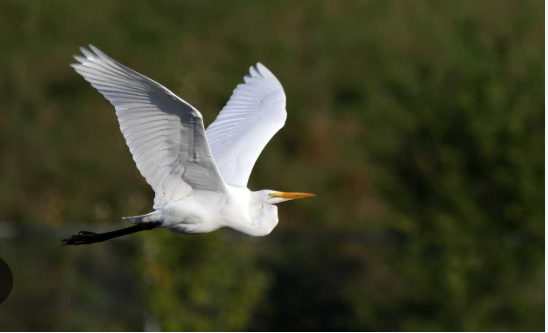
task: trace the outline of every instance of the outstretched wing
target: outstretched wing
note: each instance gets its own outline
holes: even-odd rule
[[[279,81],[263,64],[259,63],[255,66],[250,68],[250,74],[244,77],[245,84],[238,85],[227,104],[221,111],[217,118],[206,130],[207,138],[217,165],[226,184],[246,187],[252,169],[259,155],[269,141],[279,129],[283,128],[287,115],[285,108],[286,100],[284,91]]]
[[[180,200],[189,194],[192,189],[216,191],[225,191],[226,187],[213,159],[206,137],[202,116],[196,109],[156,82],[120,64],[90,44],[93,53],[84,48],[80,48],[85,57],[74,56],[79,63],[70,65],[89,82],[114,105],[121,129],[138,169],[156,193],[154,204],[155,208],[162,207],[165,203]]]

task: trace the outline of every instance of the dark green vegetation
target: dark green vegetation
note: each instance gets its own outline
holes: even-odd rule
[[[18,233],[0,242],[0,256],[11,265],[15,277],[12,295],[0,308],[1,330],[140,330],[144,327],[180,330],[544,330],[544,22],[542,1],[324,1],[257,1],[36,1],[0,0],[0,220],[11,221]],[[160,229],[89,247],[61,247],[59,240],[82,229],[101,231],[128,226],[119,217],[150,212],[153,194],[133,164],[110,104],[67,65],[80,46],[91,42],[116,59],[163,84],[199,109],[209,125],[251,65],[260,60],[281,80],[288,97],[288,122],[262,154],[252,174],[250,188],[314,192],[319,197],[280,205],[280,226],[267,238],[254,239],[225,230],[202,236],[180,236]]]

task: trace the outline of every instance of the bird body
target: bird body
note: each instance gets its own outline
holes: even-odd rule
[[[246,189],[233,188],[235,189],[228,189],[225,193],[198,190],[181,200],[176,202],[168,203],[163,209],[163,226],[173,231],[180,233],[186,233],[190,234],[211,232],[220,228],[238,223],[252,223],[248,209],[248,204],[250,197],[250,191]]]
[[[91,51],[81,47],[84,56],[74,56],[79,63],[70,65],[89,82],[114,105],[122,133],[138,169],[155,192],[153,212],[145,215],[123,218],[133,223],[144,225],[132,232],[160,227],[179,233],[190,234],[206,233],[225,227],[253,236],[263,236],[269,234],[278,223],[277,207],[273,205],[288,200],[315,196],[311,194],[265,190],[252,192],[246,186],[254,164],[267,143],[284,124],[287,116],[285,94],[279,81],[263,64],[257,63],[244,78],[245,83],[237,86],[228,102],[216,119],[206,130],[200,112],[160,84],[126,67],[91,45]],[[86,244],[95,242],[90,231],[69,240],[67,244]]]
[[[227,186],[227,192],[223,193],[197,190],[190,195],[178,201],[166,204],[161,210],[161,215],[160,219],[163,227],[175,232],[188,234],[207,233],[225,227],[254,236],[263,236],[269,234],[278,222],[277,215],[267,219],[260,218],[265,214],[271,214],[271,208],[264,208],[271,205],[261,205],[249,189],[240,187]]]

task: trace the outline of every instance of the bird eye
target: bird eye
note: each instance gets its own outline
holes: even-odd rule
[[[272,193],[268,193],[268,197],[271,198],[273,198],[273,194]]]

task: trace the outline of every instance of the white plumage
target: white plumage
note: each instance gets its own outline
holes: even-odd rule
[[[155,192],[154,211],[149,214],[125,219],[136,223],[157,222],[160,226],[176,232],[189,233],[209,232],[222,227],[228,227],[250,235],[260,236],[268,234],[278,222],[276,207],[272,205],[283,201],[313,196],[305,193],[290,193],[267,190],[252,192],[246,188],[251,171],[259,155],[273,135],[284,125],[287,115],[285,108],[286,100],[283,88],[274,75],[262,64],[251,67],[244,84],[239,84],[227,104],[206,131],[199,111],[161,85],[115,61],[95,47],[90,45],[91,51],[80,48],[85,57],[74,56],[79,63],[70,65],[89,82],[114,105],[122,132],[138,169]]]
[[[217,165],[226,183],[230,185],[246,187],[252,168],[261,152],[277,131],[283,127],[287,116],[285,108],[286,100],[285,94],[281,85],[274,75],[263,64],[259,63],[254,67],[250,67],[250,75],[244,77],[245,84],[239,84],[227,104],[221,111],[217,118],[206,130],[207,138]]]

